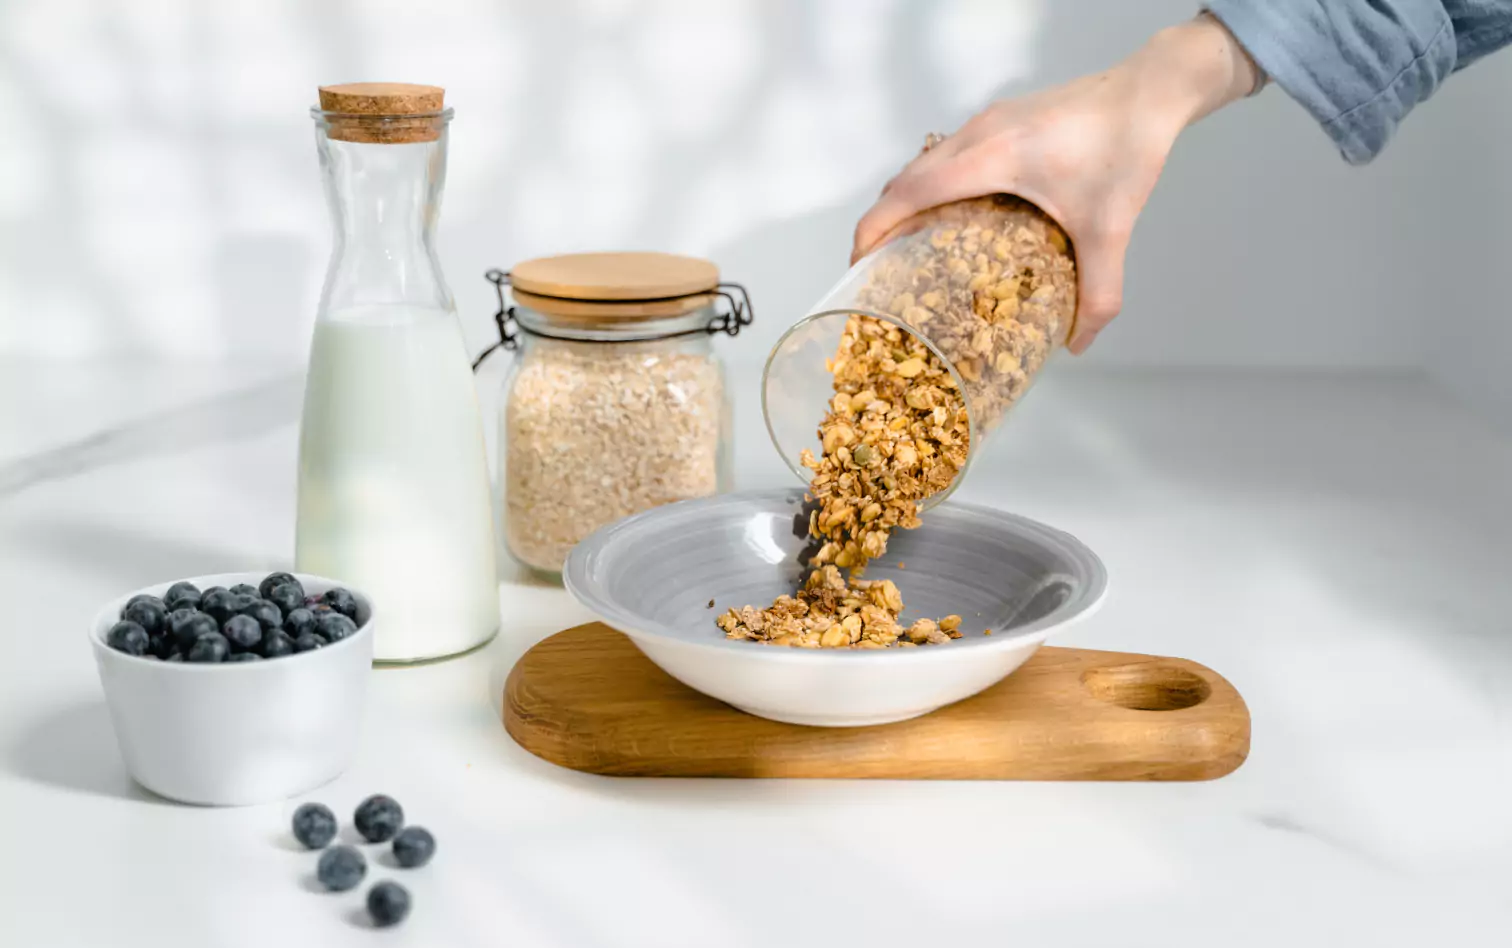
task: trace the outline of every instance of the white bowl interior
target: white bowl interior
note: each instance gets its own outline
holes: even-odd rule
[[[577,546],[568,558],[563,578],[574,595],[611,625],[629,633],[739,649],[767,648],[726,639],[713,621],[725,608],[768,604],[779,594],[791,594],[804,572],[799,559],[809,541],[801,489],[716,496],[657,508],[604,527]],[[868,566],[866,579],[893,579],[905,599],[904,621],[961,614],[963,638],[937,649],[1003,648],[1009,642],[1040,636],[1095,607],[1106,589],[1106,570],[1088,548],[1065,533],[1004,511],[948,502],[928,512],[920,529],[895,531],[886,557]],[[829,656],[846,659],[898,659],[897,651],[791,650],[809,657]],[[935,648],[904,650],[920,658]]]

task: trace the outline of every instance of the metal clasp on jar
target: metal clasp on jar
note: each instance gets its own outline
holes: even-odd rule
[[[742,284],[722,281],[707,293],[725,301],[726,309],[716,312],[702,328],[673,333],[661,338],[668,338],[695,333],[738,335],[741,329],[753,323],[754,309],[748,292]],[[515,317],[515,306],[506,300],[505,289],[510,283],[510,272],[494,268],[485,272],[485,278],[494,285],[498,304],[494,319],[500,340],[486,348],[471,364],[475,373],[490,354],[500,349],[512,351],[518,348],[520,335],[529,332],[550,338],[559,338],[536,329],[525,329]]]

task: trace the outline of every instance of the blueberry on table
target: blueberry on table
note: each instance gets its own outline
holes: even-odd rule
[[[272,631],[263,636],[260,651],[263,657],[271,659],[291,654],[295,651],[294,641],[287,633],[280,631]]]
[[[294,638],[307,633],[313,633],[316,628],[316,614],[305,608],[297,608],[287,613],[282,629]]]
[[[257,588],[251,585],[243,583],[234,585],[229,590],[233,595],[242,596],[247,596],[253,599],[259,598],[260,594]]]
[[[376,884],[369,890],[366,901],[368,913],[375,926],[386,927],[395,925],[403,921],[409,913],[411,905],[410,895],[405,888],[397,883],[385,880]]]
[[[325,850],[320,857],[317,866],[317,877],[321,884],[331,891],[348,891],[360,883],[366,872],[366,862],[361,853],[351,846],[340,845]]]
[[[415,868],[425,865],[433,856],[435,849],[434,837],[424,828],[417,826],[409,826],[400,831],[393,839],[392,849],[396,860],[402,868]]]
[[[316,632],[332,643],[339,641],[357,632],[357,626],[351,619],[337,612],[332,612],[317,617],[315,621]]]
[[[187,662],[200,663],[219,663],[225,661],[230,653],[230,645],[227,639],[219,633],[213,632],[202,636],[193,643],[186,656]]]
[[[191,582],[178,582],[169,587],[163,598],[166,607],[170,612],[184,607],[197,608],[202,598],[202,592]]]
[[[234,652],[225,659],[228,662],[238,662],[261,661],[263,657],[253,652]]]
[[[130,620],[122,620],[114,625],[107,634],[106,640],[108,647],[129,655],[140,656],[149,651],[150,637],[141,624]]]
[[[322,598],[323,603],[339,613],[355,621],[357,614],[357,603],[352,593],[344,588],[337,587],[327,591]]]
[[[265,577],[258,586],[257,591],[261,598],[270,599],[270,593],[279,586],[286,585],[292,585],[298,592],[302,600],[304,593],[303,588],[299,581],[292,574],[285,572],[274,572]]]
[[[249,617],[257,621],[261,628],[266,631],[270,631],[280,628],[283,622],[283,614],[274,603],[264,600],[257,600],[239,612],[241,615]]]
[[[199,605],[199,610],[211,616],[218,623],[223,623],[237,612],[233,605],[236,596],[228,590],[217,587],[203,593]]]
[[[270,591],[264,598],[278,608],[281,614],[286,617],[292,612],[303,608],[305,603],[303,591],[296,583],[284,583]]]
[[[254,648],[261,642],[263,635],[263,628],[257,620],[247,615],[237,615],[232,617],[224,623],[221,629],[221,633],[230,644],[241,650],[249,650]]]
[[[178,610],[169,617],[168,630],[178,650],[187,652],[196,640],[203,635],[220,631],[220,623],[205,613],[192,610]]]
[[[355,810],[354,821],[358,832],[370,842],[378,843],[387,841],[393,838],[403,826],[404,820],[402,808],[394,799],[382,794],[376,794],[363,801]]]
[[[294,652],[299,653],[315,650],[328,644],[326,640],[314,633],[306,632],[293,639]]]
[[[292,831],[296,840],[309,849],[322,849],[335,839],[337,832],[337,822],[333,812],[328,807],[314,802],[301,805],[295,812],[292,819]]]
[[[122,618],[133,622],[142,627],[148,635],[158,634],[165,628],[167,611],[160,601],[143,599],[129,604],[122,613]]]

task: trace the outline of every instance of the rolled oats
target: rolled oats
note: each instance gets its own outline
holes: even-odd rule
[[[511,552],[526,564],[548,572],[558,572],[570,548],[598,527],[651,507],[717,493],[721,480],[724,379],[718,362],[708,353],[691,352],[674,339],[618,343],[591,343],[533,338],[523,350],[501,423],[505,536]]]

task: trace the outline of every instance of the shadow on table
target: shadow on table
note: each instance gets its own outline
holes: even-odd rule
[[[303,385],[300,374],[285,374],[260,383],[140,417],[80,439],[0,464],[0,499],[17,494],[37,484],[67,478],[112,465],[221,442],[242,440],[277,428],[298,417]]]
[[[60,789],[136,801],[168,805],[166,801],[134,783],[125,770],[117,749],[107,708],[102,701],[50,710],[27,725],[13,743],[5,748],[0,764],[8,772],[21,778]]]

